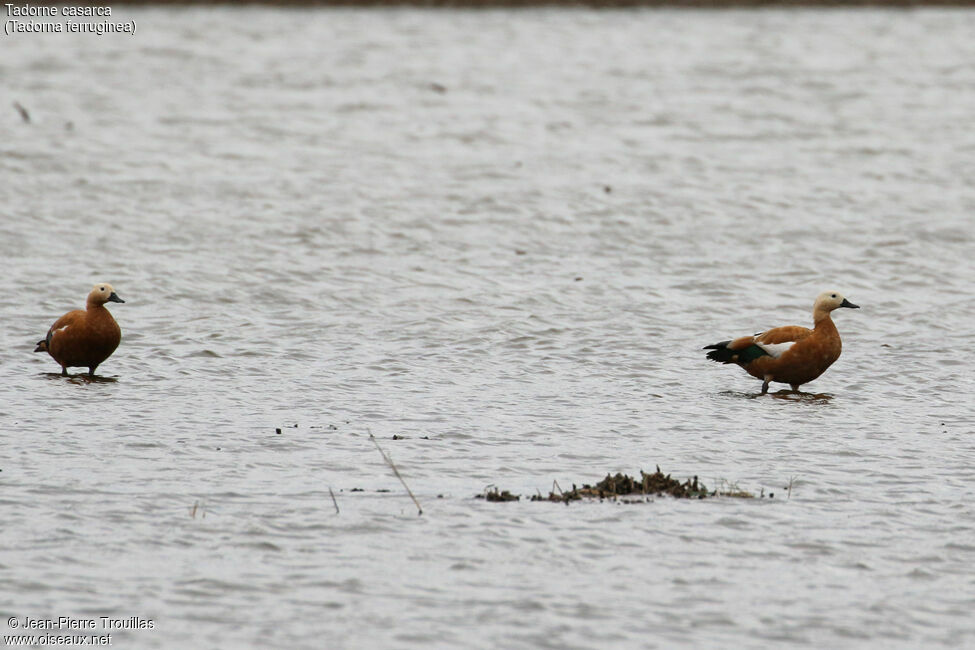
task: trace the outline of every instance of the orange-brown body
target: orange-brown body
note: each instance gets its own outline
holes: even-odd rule
[[[732,342],[728,348],[736,349],[736,344],[747,347],[757,342],[772,344],[796,341],[794,345],[777,358],[765,355],[746,364],[738,364],[751,375],[759,379],[780,382],[789,384],[797,389],[799,385],[811,382],[822,374],[839,358],[842,348],[840,336],[831,318],[827,317],[818,323],[813,330],[798,326],[788,326],[771,329],[756,337],[743,337]]]
[[[753,336],[747,336],[705,347],[713,351],[708,354],[709,359],[724,363],[735,363],[751,375],[764,381],[762,393],[767,392],[769,383],[775,381],[789,384],[793,390],[819,377],[839,358],[842,350],[842,342],[830,315],[833,310],[840,307],[859,308],[835,292],[825,292],[818,297],[814,306],[814,329],[797,326],[790,326],[774,328]]]
[[[50,328],[45,339],[38,343],[35,352],[47,351],[61,366],[63,375],[67,374],[67,367],[87,367],[92,376],[96,368],[114,352],[120,343],[121,331],[116,321],[103,304],[108,301],[123,302],[107,284],[97,285],[89,295],[85,310],[73,310],[60,317]]]

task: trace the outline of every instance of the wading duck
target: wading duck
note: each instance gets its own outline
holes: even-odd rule
[[[62,366],[62,375],[67,376],[67,367],[88,367],[90,376],[94,375],[95,369],[114,352],[120,342],[121,332],[118,324],[104,305],[108,302],[124,303],[109,283],[95,284],[88,296],[85,310],[73,310],[60,317],[50,328],[45,339],[38,342],[34,352],[47,352]]]
[[[827,291],[817,296],[813,309],[814,329],[797,326],[787,326],[774,328],[751,336],[747,336],[706,346],[707,358],[716,362],[737,364],[752,376],[763,380],[762,393],[767,393],[771,381],[790,384],[793,391],[798,391],[799,386],[817,378],[840,356],[842,347],[840,336],[829,314],[837,308],[860,308],[835,291]]]

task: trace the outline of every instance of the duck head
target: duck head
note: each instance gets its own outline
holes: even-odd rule
[[[87,301],[89,305],[102,305],[108,302],[124,303],[125,301],[118,296],[111,285],[107,283],[99,283],[95,284],[88,296]]]
[[[814,304],[814,320],[818,321],[821,318],[826,316],[835,309],[842,308],[848,308],[859,309],[858,305],[854,304],[847,299],[839,291],[826,291],[818,295]]]

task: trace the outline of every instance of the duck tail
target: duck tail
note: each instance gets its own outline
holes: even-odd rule
[[[725,363],[733,363],[732,358],[736,355],[736,351],[731,350],[727,346],[732,342],[729,340],[705,346],[703,349],[712,351],[707,354],[708,359],[716,362]]]

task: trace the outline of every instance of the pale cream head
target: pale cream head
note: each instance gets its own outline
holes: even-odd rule
[[[115,292],[114,288],[109,283],[99,283],[94,285],[86,300],[89,305],[102,305],[109,301],[122,303],[124,302]]]
[[[814,316],[815,320],[819,320],[819,318],[824,317],[834,310],[841,307],[854,308],[859,308],[859,306],[852,303],[848,300],[838,291],[826,291],[817,296],[814,306]]]

